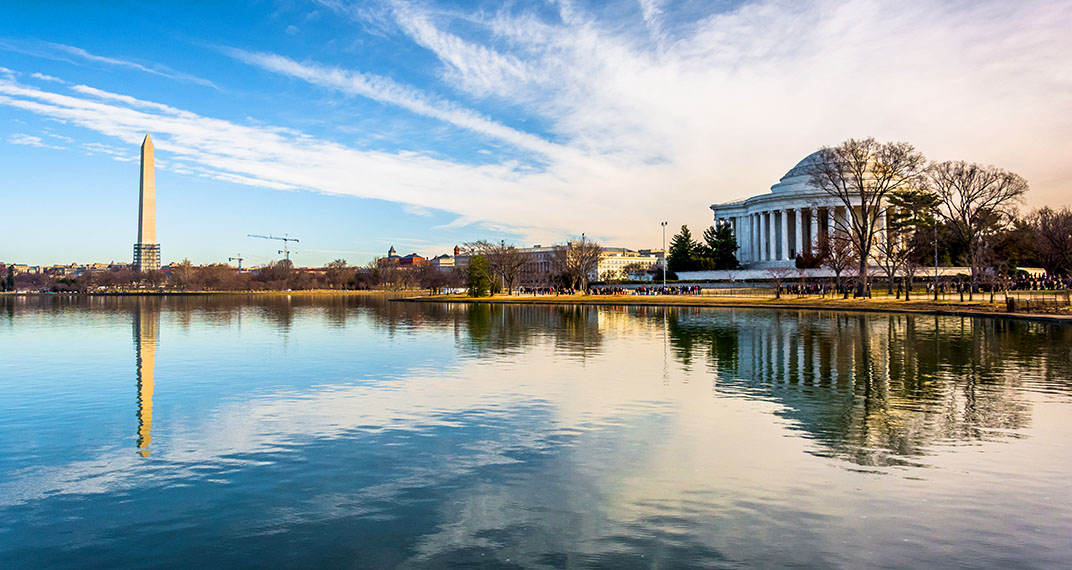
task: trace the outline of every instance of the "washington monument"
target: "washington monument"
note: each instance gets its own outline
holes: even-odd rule
[[[134,257],[133,261],[136,271],[155,271],[160,269],[161,262],[159,245],[156,241],[155,194],[154,149],[150,136],[146,134],[141,149],[141,167],[140,178],[138,240],[134,245]]]

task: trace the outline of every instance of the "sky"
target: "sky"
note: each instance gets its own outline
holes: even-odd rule
[[[813,0],[427,1],[262,0],[249,2],[114,2],[93,3],[4,2],[0,15],[0,262],[40,264],[130,260],[137,235],[139,146],[149,132],[156,147],[157,232],[164,262],[215,263],[242,256],[247,267],[278,259],[281,242],[250,238],[249,233],[298,237],[292,257],[297,265],[318,266],[338,258],[360,266],[394,246],[402,254],[439,255],[459,244],[483,239],[529,246],[585,237],[613,246],[636,249],[662,246],[662,221],[668,221],[667,239],[684,223],[697,235],[712,222],[709,205],[764,193],[809,152],[855,137],[909,142],[931,159],[993,164],[1024,176],[1032,187],[1022,208],[1072,205],[1072,1]]]

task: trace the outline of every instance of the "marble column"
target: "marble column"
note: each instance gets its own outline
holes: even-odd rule
[[[767,261],[766,249],[767,233],[767,228],[765,212],[758,212],[759,228],[759,239],[758,243],[759,247],[759,261]]]
[[[810,216],[809,231],[810,235],[809,246],[812,252],[816,254],[819,250],[818,239],[818,224],[819,220],[817,208],[814,207],[810,209]]]
[[[827,208],[828,214],[828,239],[832,237],[836,226],[835,214],[836,210],[836,206],[830,206]]]
[[[763,216],[764,230],[764,237],[762,245],[764,261],[770,261],[773,250],[770,243],[773,238],[772,211],[766,211],[761,215]]]
[[[749,232],[749,229],[747,221],[748,219],[746,215],[741,215],[738,219],[738,227],[741,233],[741,237],[737,240],[742,261],[751,261],[749,254],[747,242],[747,236]]]
[[[781,238],[779,242],[781,245],[781,260],[789,259],[789,210],[781,210]]]
[[[751,235],[752,259],[757,262],[761,260],[759,246],[760,231],[758,215],[756,213],[752,213],[750,217],[751,219],[752,234]]]
[[[750,261],[754,262],[756,260],[755,253],[755,227],[754,225],[755,221],[754,214],[748,214],[747,218],[748,228],[748,244]]]
[[[798,207],[795,210],[795,242],[794,244],[795,254],[802,254],[804,250],[802,246],[803,236],[803,222],[802,209]]]
[[[767,256],[767,260],[770,261],[777,259],[777,247],[776,240],[777,236],[776,215],[776,210],[768,210],[767,214],[768,220],[768,234],[767,245],[768,249]]]

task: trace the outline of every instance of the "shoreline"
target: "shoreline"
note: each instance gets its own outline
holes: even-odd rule
[[[957,301],[937,302],[930,300],[909,301],[877,299],[830,299],[814,298],[796,299],[750,298],[742,299],[695,296],[616,296],[610,295],[564,296],[502,296],[478,298],[471,298],[459,295],[426,295],[394,300],[400,302],[427,303],[546,305],[634,306],[653,307],[710,308],[769,309],[820,311],[840,311],[874,313],[896,313],[925,315],[1005,318],[1046,322],[1072,325],[1072,313],[1012,312],[1002,310],[995,304],[976,302],[970,304]]]
[[[241,296],[349,296],[379,295],[416,296],[425,293],[421,291],[356,290],[355,290],[312,289],[308,290],[283,291],[271,290],[247,291],[131,291],[83,292],[2,292],[0,296],[41,297],[120,297],[124,296],[163,297],[186,296],[220,296],[224,295]]]

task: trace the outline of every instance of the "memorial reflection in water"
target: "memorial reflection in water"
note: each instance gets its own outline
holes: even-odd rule
[[[786,406],[781,413],[795,421],[837,457],[865,465],[899,464],[926,453],[928,446],[941,442],[982,440],[1007,436],[1030,423],[1030,407],[1024,402],[1024,388],[1068,391],[1072,338],[1069,328],[1023,321],[898,314],[893,315],[829,312],[718,311],[684,310],[670,319],[670,336],[675,356],[685,365],[701,358],[716,376],[719,392],[769,398]]]
[[[280,295],[143,298],[0,298],[0,517],[0,559],[35,567],[78,566],[143,567],[178,558],[197,566],[263,565],[415,567],[488,566],[694,567],[699,566],[938,567],[952,544],[962,558],[987,566],[1055,567],[1072,556],[1068,543],[1067,473],[1072,472],[1072,327],[1037,322],[897,314],[643,307],[528,306],[401,303],[378,297],[321,297]]]
[[[555,351],[566,357],[582,359],[599,355],[607,335],[646,331],[663,335],[673,359],[685,367],[705,366],[712,375],[714,388],[719,394],[766,398],[784,405],[780,414],[794,421],[831,455],[863,465],[893,465],[911,463],[935,443],[1000,438],[1030,423],[1030,410],[1021,397],[1026,382],[1042,371],[1053,391],[1069,389],[1072,337],[1069,328],[1030,322],[942,316],[805,311],[629,307],[462,305],[420,305],[335,299],[283,298],[248,300],[220,298],[206,302],[182,300],[169,307],[187,327],[195,315],[218,322],[239,320],[243,311],[286,334],[298,313],[315,314],[340,327],[357,315],[371,320],[388,335],[421,327],[451,327],[461,352],[475,357],[512,354],[550,338]],[[138,449],[146,456],[151,438],[155,359],[162,307],[160,301],[141,299],[134,310],[138,397]]]
[[[138,420],[137,443],[139,454],[145,457],[151,453],[149,446],[152,441],[153,402],[155,358],[159,334],[160,310],[158,302],[154,299],[139,299],[134,310],[134,340],[136,355],[137,381],[137,416]]]

